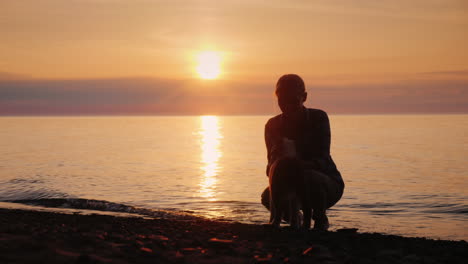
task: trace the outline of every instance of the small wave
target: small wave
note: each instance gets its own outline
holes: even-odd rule
[[[419,205],[412,203],[384,203],[378,202],[376,203],[363,203],[357,204],[359,203],[354,204],[350,204],[346,205],[346,207],[353,208],[364,208],[368,209],[389,208],[394,208],[399,207],[397,208],[410,207],[414,207],[419,206]]]
[[[86,199],[72,198],[54,198],[50,199],[25,199],[9,201],[9,202],[20,203],[49,207],[73,208],[76,209],[99,210],[106,211],[127,212],[127,213],[131,212],[136,209],[131,206],[99,200]]]
[[[468,207],[467,205],[453,204],[449,204],[441,205],[440,204],[431,206],[432,208],[423,211],[426,213],[442,213],[455,214],[468,215]]]
[[[398,214],[407,212],[407,210],[399,209],[392,209],[390,210],[370,210],[369,214],[370,213],[376,215],[381,215]]]
[[[68,194],[46,188],[41,188],[31,189],[20,187],[22,188],[9,188],[0,190],[0,201],[6,202],[18,200],[38,200],[52,198],[69,198],[70,196]]]
[[[253,213],[257,213],[259,211],[255,209],[235,209],[231,211],[234,213],[241,214]]]
[[[77,198],[54,198],[50,199],[33,199],[15,200],[5,201],[7,202],[54,208],[64,208],[77,209],[101,211],[108,212],[127,213],[140,215],[155,218],[176,219],[189,219],[200,218],[197,216],[188,214],[188,213],[177,211],[153,210],[144,208],[140,208],[128,205],[101,200]]]
[[[12,184],[31,184],[44,183],[44,181],[40,179],[31,179],[15,178],[16,179],[12,179],[8,181],[7,182],[7,183]]]
[[[244,201],[230,200],[218,200],[216,201],[208,201],[208,203],[215,203],[232,204],[244,204],[248,205],[255,204],[259,204],[256,202],[248,202]]]
[[[240,206],[250,206],[254,205],[255,206],[259,204],[256,202],[251,202],[232,200],[218,200],[216,201],[199,201],[181,202],[177,203],[177,205],[184,205],[203,204],[228,204]]]
[[[453,214],[464,215],[468,214],[468,206],[464,204],[456,203],[436,203],[432,204],[424,203],[411,203],[403,202],[401,203],[370,203],[338,205],[335,209],[343,209],[345,210],[350,208],[355,210],[364,211],[368,212],[372,214],[383,215],[387,214],[410,213],[408,212],[417,213],[444,214]]]

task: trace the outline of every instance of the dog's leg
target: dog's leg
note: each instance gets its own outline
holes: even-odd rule
[[[311,225],[312,212],[312,208],[310,199],[310,195],[307,191],[309,191],[307,187],[305,192],[302,195],[302,203],[303,219],[303,223],[302,227],[307,230],[310,229]]]
[[[312,198],[311,191],[312,193],[311,186],[310,177],[309,177],[305,174],[303,175],[304,183],[301,189],[302,206],[303,216],[304,218],[302,227],[307,230],[310,229],[311,225],[312,213]]]
[[[281,218],[282,212],[278,201],[273,198],[272,192],[270,192],[270,224],[274,227],[280,228]]]
[[[269,203],[270,207],[270,218],[269,223],[272,224],[276,213],[276,209],[271,195],[271,191],[270,193]]]
[[[303,208],[303,213],[304,217],[303,222],[303,228],[306,229],[310,229],[311,225],[312,209],[309,205],[304,205]]]
[[[275,211],[273,216],[273,220],[271,224],[274,228],[275,227],[279,228],[280,226],[282,214],[280,208],[275,203],[275,206],[273,207]]]
[[[299,206],[297,197],[294,196],[296,195],[291,195],[288,200],[289,200],[289,205],[290,223],[291,227],[296,229],[300,227],[300,219],[298,214],[299,212]]]

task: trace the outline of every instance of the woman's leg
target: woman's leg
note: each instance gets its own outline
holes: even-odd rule
[[[307,195],[308,201],[313,209],[313,214],[312,218],[315,220],[314,228],[325,230],[328,228],[328,219],[326,215],[326,209],[331,207],[338,202],[342,195],[343,191],[342,187],[334,180],[329,176],[325,174],[318,171],[312,170],[305,170],[305,179],[308,191]]]

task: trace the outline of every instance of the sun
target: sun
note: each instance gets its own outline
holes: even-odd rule
[[[214,51],[203,51],[197,54],[197,65],[196,70],[199,75],[202,79],[215,79],[220,75],[221,71],[221,56],[218,52]]]

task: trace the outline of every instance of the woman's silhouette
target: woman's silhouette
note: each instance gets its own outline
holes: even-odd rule
[[[294,141],[297,156],[303,168],[304,175],[311,184],[307,187],[309,191],[310,202],[313,209],[314,229],[327,230],[329,225],[326,210],[338,202],[342,196],[344,188],[344,183],[340,173],[330,155],[331,134],[329,121],[327,113],[318,109],[308,109],[303,105],[307,98],[304,81],[297,74],[288,74],[282,76],[277,83],[275,92],[282,114],[269,119],[265,127],[265,139],[268,156],[267,175],[269,175],[271,165],[276,161],[284,156],[282,149],[284,138]],[[269,209],[269,188],[262,193],[262,204]]]

